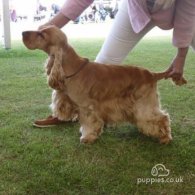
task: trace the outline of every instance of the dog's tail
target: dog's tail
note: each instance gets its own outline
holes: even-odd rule
[[[168,71],[163,71],[165,72],[153,73],[153,77],[155,81],[157,81],[163,79],[167,79],[168,77]],[[178,80],[176,80],[172,78],[172,80],[175,84],[180,86],[186,84],[187,84],[187,80],[183,77],[182,77]]]
[[[162,72],[159,72],[153,73],[152,72],[154,80],[159,81],[157,80],[166,79],[168,76],[168,72],[166,71]]]

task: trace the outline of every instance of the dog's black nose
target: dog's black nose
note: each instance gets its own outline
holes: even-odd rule
[[[29,34],[28,31],[23,31],[22,34],[23,37],[27,36]]]

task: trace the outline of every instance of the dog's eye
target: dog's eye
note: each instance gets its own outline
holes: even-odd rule
[[[40,32],[38,32],[38,36],[39,36],[44,39],[44,35]]]

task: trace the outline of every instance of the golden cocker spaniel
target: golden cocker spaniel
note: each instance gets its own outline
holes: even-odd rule
[[[67,121],[76,119],[78,117],[81,126],[80,129],[81,134],[80,141],[83,143],[93,143],[101,134],[105,124],[113,124],[127,122],[134,124],[143,134],[160,139],[160,143],[168,143],[172,140],[169,115],[164,111],[161,108],[157,90],[157,81],[166,77],[167,72],[157,73],[153,73],[145,69],[134,66],[108,65],[91,62],[88,59],[80,57],[68,43],[66,35],[61,30],[53,26],[37,31],[27,31],[23,32],[23,41],[26,47],[30,49],[40,49],[47,53],[49,57],[46,66],[46,71],[48,78],[48,84],[53,90],[51,107],[54,115],[60,119]],[[175,84],[185,84],[184,78]]]

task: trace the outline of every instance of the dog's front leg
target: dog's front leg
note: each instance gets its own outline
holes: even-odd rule
[[[77,121],[79,116],[79,110],[77,106],[69,97],[66,93],[65,91],[53,90],[52,97],[52,104],[50,106],[51,110],[52,108],[53,116],[54,116],[63,121]]]
[[[104,123],[95,111],[91,110],[92,109],[87,109],[85,108],[80,110],[80,125],[81,123],[80,131],[81,135],[80,140],[81,143],[89,143],[89,144],[94,142],[101,134],[103,129]]]

